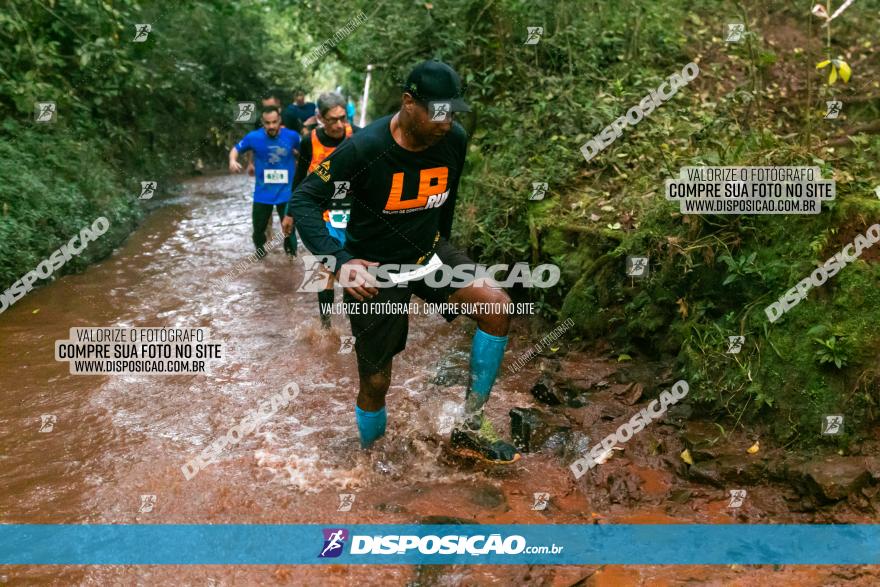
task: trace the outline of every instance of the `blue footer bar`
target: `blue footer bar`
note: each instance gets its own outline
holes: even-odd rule
[[[593,564],[880,564],[880,525],[335,525],[0,525],[0,564],[61,564],[78,565],[129,564]]]

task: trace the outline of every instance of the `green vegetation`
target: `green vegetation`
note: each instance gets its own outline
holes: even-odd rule
[[[274,62],[274,56],[264,54],[264,43],[257,32],[265,27],[266,16],[257,4],[198,1],[182,3],[121,1],[116,2],[35,1],[12,1],[0,16],[0,35],[5,49],[0,55],[0,113],[4,120],[0,145],[0,283],[4,289],[101,214],[111,221],[111,231],[63,269],[77,270],[109,253],[132,230],[141,212],[137,199],[141,181],[157,180],[160,192],[167,192],[172,175],[191,171],[195,160],[215,161],[241,131],[231,123],[233,103],[238,100],[256,100],[269,85],[258,64],[261,57]],[[49,124],[34,123],[34,108],[36,102],[53,101],[57,104],[57,121]],[[137,23],[151,23],[152,31],[146,42],[133,43]]]
[[[876,418],[880,391],[876,323],[880,322],[878,250],[851,264],[772,325],[762,310],[880,217],[880,201],[874,196],[880,140],[875,136],[878,102],[876,28],[852,11],[834,21],[831,37],[804,5],[795,9],[785,2],[666,1],[658,3],[637,2],[447,2],[418,5],[381,31],[374,23],[395,21],[380,11],[338,51],[338,58],[361,76],[367,62],[378,64],[378,114],[393,108],[398,94],[394,84],[418,58],[436,57],[454,63],[468,83],[468,94],[476,104],[469,168],[457,214],[457,237],[483,260],[555,262],[563,268],[563,282],[554,290],[530,292],[553,322],[572,316],[582,340],[611,342],[614,353],[653,358],[675,358],[703,413],[738,424],[761,419],[771,424],[777,437],[795,445],[814,443],[823,413],[845,413],[849,432],[863,428]],[[677,177],[680,167],[697,165],[815,165],[837,182],[837,198],[817,216],[684,216],[664,198],[664,179]],[[578,148],[691,60],[699,62],[701,75],[587,164]],[[816,64],[839,53],[853,66],[850,82],[827,86],[828,70],[816,70]],[[652,275],[635,283],[624,276],[625,255],[649,254]],[[723,37],[729,22],[745,22],[749,32],[742,44],[725,44]],[[845,103],[845,121],[824,121],[824,102],[834,96]],[[552,197],[538,203],[526,200],[533,181],[549,181]],[[527,25],[545,27],[538,45],[524,45]],[[726,354],[728,335],[746,336],[740,355]],[[867,1],[859,14],[876,14],[880,4]],[[823,324],[835,332],[820,336],[812,329]]]
[[[810,3],[705,0],[525,2],[521,0],[378,3],[308,1],[293,3],[256,0],[225,3],[191,2],[184,5],[60,2],[22,6],[0,17],[0,36],[15,46],[0,58],[0,106],[6,119],[0,168],[3,172],[0,273],[7,286],[99,211],[126,227],[137,217],[136,186],[145,172],[154,180],[186,170],[196,156],[212,162],[231,142],[227,106],[271,86],[361,91],[368,64],[374,64],[370,114],[374,118],[395,109],[400,83],[412,65],[431,56],[449,62],[461,72],[475,113],[462,119],[472,138],[456,223],[456,238],[482,260],[553,262],[563,267],[563,279],[555,289],[529,292],[551,323],[571,317],[581,341],[607,341],[616,355],[675,360],[703,414],[725,419],[724,428],[764,420],[789,445],[812,444],[823,413],[845,413],[847,435],[857,434],[880,416],[879,324],[880,320],[880,248],[874,246],[772,325],[762,310],[880,218],[878,162],[878,0],[856,2],[826,30],[809,12]],[[676,177],[681,166],[813,165],[837,182],[837,197],[816,216],[684,216],[664,198],[664,179]],[[701,75],[587,163],[579,147],[691,60],[698,61]],[[299,61],[362,10],[369,19],[306,72]],[[39,127],[29,121],[34,101],[52,96],[59,104],[59,123]],[[634,282],[624,276],[624,257],[641,253],[651,256],[650,278]],[[840,56],[851,70],[851,79],[829,85],[829,65],[815,66]],[[152,22],[157,43],[133,44],[127,41],[136,22]],[[741,44],[725,44],[726,22],[745,22],[749,32]],[[840,120],[823,120],[826,99],[845,103]],[[527,201],[533,181],[549,182],[549,198]],[[727,336],[746,336],[741,353],[727,355]],[[539,44],[524,45],[528,25],[544,27]],[[46,160],[51,176],[34,163]]]

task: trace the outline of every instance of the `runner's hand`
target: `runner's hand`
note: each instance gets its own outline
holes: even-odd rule
[[[238,162],[234,160],[230,160],[229,165],[229,169],[231,173],[239,173],[243,170],[241,166]]]
[[[292,216],[285,216],[281,223],[283,233],[285,237],[289,236],[292,232],[294,220]]]
[[[377,294],[379,290],[374,286],[378,285],[374,277],[367,271],[367,267],[379,266],[378,262],[371,262],[361,259],[352,259],[344,264],[337,272],[336,277],[344,287],[344,290],[351,295],[358,301],[362,301],[366,298],[371,298]]]

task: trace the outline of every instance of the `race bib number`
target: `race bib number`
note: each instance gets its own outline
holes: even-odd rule
[[[330,210],[329,215],[329,221],[331,226],[335,228],[342,229],[346,228],[350,215],[350,210]]]
[[[264,183],[269,184],[282,184],[288,182],[288,170],[284,169],[264,169]]]
[[[439,257],[434,253],[428,263],[420,268],[412,271],[398,274],[389,274],[389,278],[396,284],[404,283],[404,282],[420,278],[436,270],[443,265],[443,264]]]

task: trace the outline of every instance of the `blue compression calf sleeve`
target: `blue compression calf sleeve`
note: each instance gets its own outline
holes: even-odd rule
[[[508,336],[498,336],[490,335],[478,328],[473,338],[470,365],[470,392],[479,395],[482,402],[486,401],[497,376],[508,340]]]
[[[366,411],[355,405],[356,421],[360,436],[360,440],[362,448],[367,448],[372,445],[375,440],[385,434],[387,418],[386,408],[383,406],[380,410],[373,412]]]

